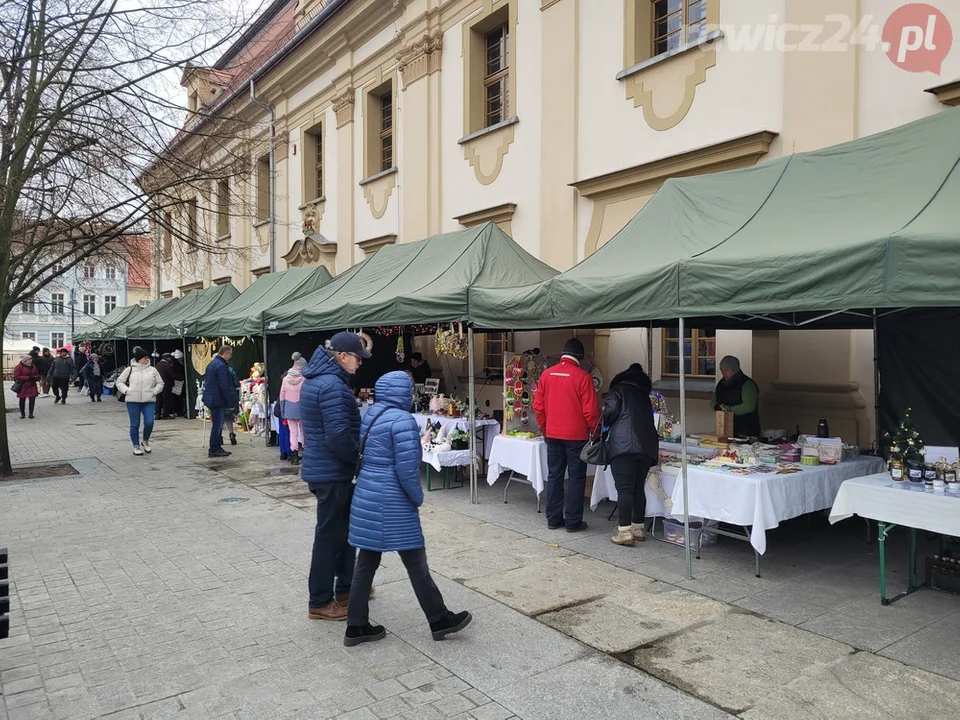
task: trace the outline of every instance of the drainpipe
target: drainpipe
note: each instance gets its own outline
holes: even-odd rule
[[[267,111],[270,117],[269,183],[270,196],[269,203],[269,265],[271,274],[276,271],[275,262],[276,198],[276,178],[275,155],[276,133],[276,122],[275,109],[271,106],[258,100],[256,96],[254,80],[250,79],[250,97],[252,102]]]

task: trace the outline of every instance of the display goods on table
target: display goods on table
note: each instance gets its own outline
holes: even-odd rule
[[[541,433],[533,408],[533,400],[538,387],[541,374],[547,368],[546,359],[540,352],[539,347],[522,353],[504,352],[503,391],[504,403],[503,410],[504,414],[503,431],[509,434],[512,430],[524,434],[517,437],[532,437]]]

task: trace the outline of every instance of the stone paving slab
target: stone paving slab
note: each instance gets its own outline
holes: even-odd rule
[[[734,714],[738,714],[754,706],[773,689],[786,684],[809,668],[825,665],[852,654],[853,648],[825,638],[818,638],[790,626],[768,619],[742,613],[731,613],[632,653],[631,663],[651,674]]]

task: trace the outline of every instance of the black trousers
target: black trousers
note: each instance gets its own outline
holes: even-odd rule
[[[565,524],[567,528],[577,528],[582,521],[584,502],[587,466],[580,458],[580,454],[587,441],[568,441],[547,438],[548,478],[546,512],[548,524],[556,526]],[[566,492],[564,476],[568,476]]]
[[[61,378],[53,377],[52,382],[53,390],[56,400],[61,398],[65,400],[67,397],[70,384],[70,378]]]
[[[432,623],[443,618],[447,611],[443,598],[430,573],[424,548],[401,551],[398,553],[407,571],[410,581],[420,605],[428,622]],[[351,626],[365,626],[369,621],[369,595],[376,571],[380,565],[382,553],[366,550],[359,550],[350,593],[347,622]]]
[[[25,416],[27,402],[29,399],[29,415],[33,417],[35,406],[36,400],[36,396],[26,398],[19,398],[19,405],[21,417]]]
[[[654,460],[647,456],[636,454],[625,454],[613,458],[610,463],[618,496],[618,506],[619,526],[626,527],[633,523],[640,524],[644,522],[646,509],[645,486],[646,478]]]
[[[315,608],[323,607],[333,600],[336,594],[350,593],[354,575],[356,552],[347,542],[350,511],[354,485],[348,481],[319,484],[312,492],[317,497],[316,525],[309,581],[309,606]],[[217,440],[222,444],[222,420],[219,429],[215,428]],[[217,409],[222,419],[224,408]],[[211,448],[213,448],[213,437],[211,437]]]

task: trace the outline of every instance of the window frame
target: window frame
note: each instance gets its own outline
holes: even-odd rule
[[[83,280],[91,280],[96,278],[96,267],[91,263],[85,263],[83,266]]]
[[[517,116],[517,26],[518,0],[503,0],[487,4],[487,12],[463,24],[463,41],[464,45],[463,138],[469,138],[473,135],[515,120]],[[500,28],[504,29],[502,57],[505,65],[496,75],[487,73],[487,37]],[[499,122],[489,122],[487,95],[487,89],[502,79],[503,87],[502,95],[503,101]]]
[[[95,294],[82,294],[82,305],[84,314],[90,316],[97,316],[97,303]],[[92,310],[88,309],[92,306]]]
[[[32,297],[21,302],[20,307],[22,313],[35,314],[37,313],[36,304],[36,298]]]
[[[105,268],[105,279],[110,280],[117,280],[117,274],[116,267],[110,265]]]
[[[52,292],[50,299],[50,309],[52,314],[64,314],[66,301],[65,293],[59,292]]]
[[[36,343],[36,331],[21,331],[21,340],[30,340]]]
[[[679,378],[679,363],[684,363],[689,356],[691,373],[684,373],[687,378],[716,380],[716,370],[711,374],[701,374],[693,371],[698,370],[700,361],[711,357],[709,353],[701,355],[699,351],[701,340],[712,340],[713,348],[712,358],[716,369],[717,363],[716,330],[687,328],[685,332],[690,332],[691,352],[688,356],[685,350],[687,339],[679,340],[679,328],[663,328],[661,335],[661,378]],[[669,342],[677,342],[679,355],[671,354],[667,351]],[[678,361],[678,371],[673,373],[669,372],[668,367],[670,361]],[[713,333],[712,336],[708,335],[701,336],[702,333]]]
[[[680,8],[659,17],[657,13],[657,7],[659,3],[664,3],[669,8],[669,0],[650,0],[650,56],[655,57],[668,53],[690,42],[701,36],[704,32],[698,32],[695,38],[690,36],[690,29],[698,25],[706,29],[709,7],[709,0],[678,0]],[[703,6],[703,17],[694,24],[689,23],[691,11],[696,6]],[[669,19],[680,14],[680,28],[673,30],[669,30]],[[657,35],[660,24],[666,25],[668,29],[662,34]],[[675,43],[671,46],[671,38],[676,38]],[[661,40],[664,44],[663,48],[658,47]]]
[[[184,213],[185,233],[187,246],[187,252],[194,252],[198,251],[199,235],[198,210],[198,204],[196,198],[192,198],[184,202]]]
[[[395,113],[395,107],[392,90],[380,96],[379,101],[379,128],[380,172],[384,172],[395,167],[394,121]],[[384,149],[389,146],[389,151]]]
[[[118,299],[118,295],[104,295],[104,314],[107,314],[117,307]]]
[[[255,223],[264,223],[271,220],[270,213],[270,157],[269,152],[258,158],[256,162],[255,209]]]
[[[65,339],[66,335],[65,332],[50,332],[50,344],[51,348],[57,348],[62,347],[66,344]],[[58,336],[59,338],[59,342],[55,341]]]
[[[221,178],[216,181],[217,193],[217,238],[222,238],[229,237],[231,233],[229,212],[230,190],[229,178]]]
[[[164,212],[162,226],[162,252],[164,261],[169,261],[172,259],[173,251],[172,224],[172,216],[170,212]]]
[[[484,128],[488,128],[498,124],[508,119],[510,70],[510,36],[509,23],[505,21],[501,24],[484,32],[484,66],[483,70]],[[490,73],[490,37],[498,31],[501,33],[499,58],[500,66],[496,71]],[[489,90],[496,85],[500,86],[499,96],[500,100],[499,109],[494,118],[490,110],[490,99]]]
[[[396,74],[391,74],[374,81],[379,84],[366,92],[364,106],[364,180],[395,170],[397,166],[397,112],[398,104]],[[384,110],[389,107],[389,125],[385,125]],[[389,158],[385,158],[384,150],[388,143],[390,150]]]

